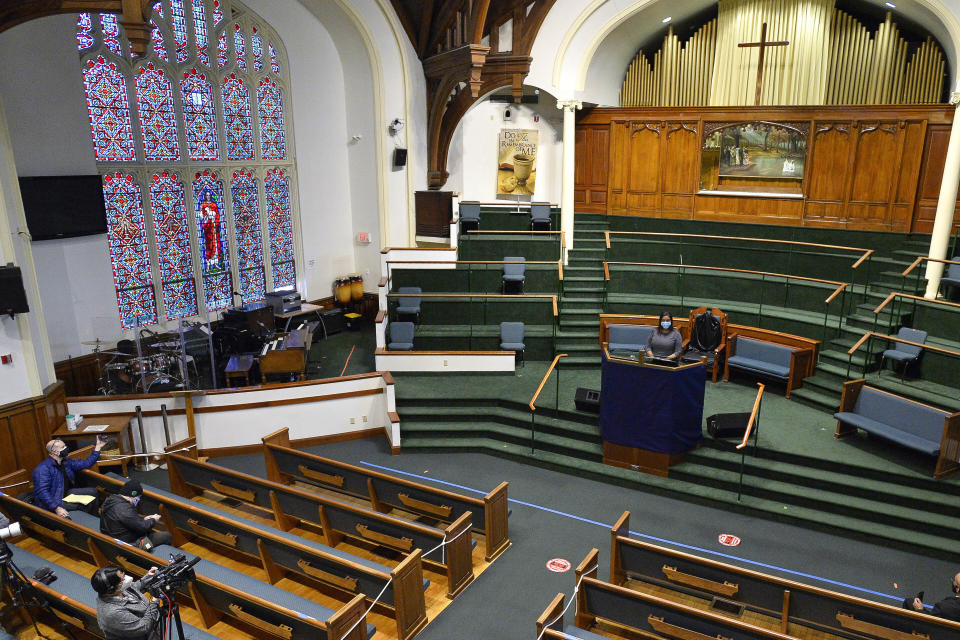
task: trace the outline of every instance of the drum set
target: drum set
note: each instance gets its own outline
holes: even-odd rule
[[[172,340],[149,343],[145,341],[123,340],[118,341],[115,350],[104,350],[102,340],[84,341],[82,344],[94,346],[93,353],[111,358],[100,368],[101,357],[97,357],[100,394],[109,395],[160,392],[188,388],[189,373],[184,369],[192,362],[192,356],[183,357],[180,342]]]

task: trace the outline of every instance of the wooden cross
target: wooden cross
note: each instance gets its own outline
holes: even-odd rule
[[[737,47],[759,47],[759,55],[757,75],[755,104],[759,107],[761,97],[762,79],[765,51],[766,47],[777,46],[785,46],[789,44],[789,41],[766,41],[767,23],[763,22],[761,32],[761,37],[759,42],[753,42],[739,43]]]

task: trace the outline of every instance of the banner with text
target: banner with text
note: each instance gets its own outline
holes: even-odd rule
[[[502,129],[498,137],[498,151],[497,196],[533,196],[536,178],[536,159],[538,140],[538,131],[522,129]]]

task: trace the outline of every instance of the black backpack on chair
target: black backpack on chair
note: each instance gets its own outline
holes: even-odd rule
[[[688,351],[706,354],[714,352],[720,345],[722,338],[722,326],[720,320],[708,309],[702,313],[697,315],[691,328],[690,336],[688,346]]]

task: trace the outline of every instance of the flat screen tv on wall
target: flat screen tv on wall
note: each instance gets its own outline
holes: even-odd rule
[[[29,231],[34,241],[102,234],[107,232],[106,214],[100,175],[19,177],[19,185]]]

